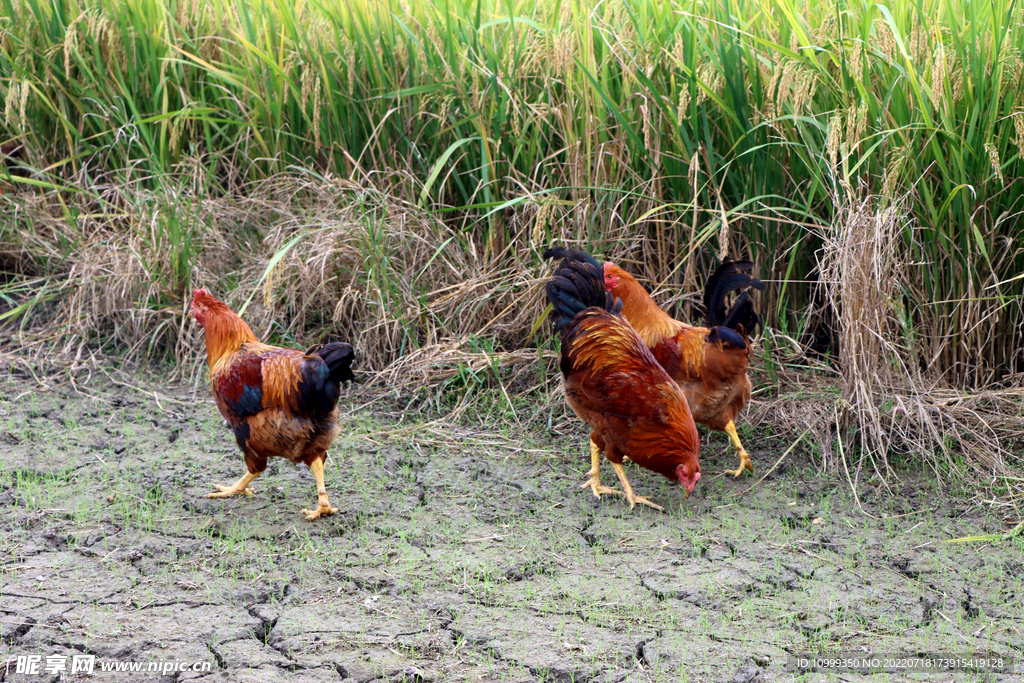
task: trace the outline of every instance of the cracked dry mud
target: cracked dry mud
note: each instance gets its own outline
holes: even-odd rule
[[[942,539],[1005,529],[968,501],[944,497],[926,477],[900,484],[895,497],[864,491],[863,515],[843,481],[829,480],[795,457],[750,494],[731,497],[754,481],[712,476],[735,463],[725,438],[705,438],[702,457],[705,477],[691,499],[655,474],[629,467],[636,490],[666,506],[667,514],[627,506],[619,499],[596,500],[579,486],[589,465],[584,431],[557,438],[541,431],[524,444],[480,425],[458,427],[387,423],[370,406],[351,413],[326,469],[328,490],[339,514],[309,524],[299,510],[315,501],[313,476],[306,470],[278,460],[254,483],[255,497],[206,500],[213,483],[235,481],[243,462],[209,397],[182,387],[160,387],[161,403],[132,390],[107,387],[94,399],[60,388],[42,393],[9,376],[0,385],[0,682],[60,679],[16,674],[2,662],[17,654],[89,654],[120,661],[210,661],[212,673],[177,673],[160,680],[259,681],[718,681],[743,683],[798,679],[783,669],[789,653],[821,650],[1024,654],[1024,568],[1020,543],[948,545]],[[747,437],[756,467],[765,471],[780,455]],[[155,680],[156,674],[107,674],[93,680]],[[819,674],[798,680],[858,680],[856,675]],[[929,681],[974,679],[963,674],[919,677]],[[343,410],[367,402],[354,393],[343,398]],[[906,680],[904,675],[878,674],[871,681]]]

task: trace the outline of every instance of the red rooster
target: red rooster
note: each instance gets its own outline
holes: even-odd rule
[[[226,418],[245,457],[247,473],[230,487],[215,485],[219,492],[207,494],[211,498],[254,494],[249,484],[265,470],[268,457],[280,457],[309,466],[316,479],[319,506],[314,510],[303,510],[308,521],[338,512],[329,502],[325,486],[323,465],[327,452],[340,430],[337,406],[342,382],[354,379],[351,367],[355,353],[350,345],[341,342],[313,346],[305,352],[266,345],[259,342],[248,325],[225,304],[203,289],[195,290],[191,311],[204,330],[213,393],[220,412]]]
[[[590,487],[596,497],[606,493],[624,495],[622,491],[603,486],[600,477],[600,452],[610,460],[632,509],[638,502],[662,511],[662,506],[635,495],[622,466],[623,456],[682,485],[688,498],[700,478],[699,437],[683,393],[656,360],[644,343],[621,314],[623,303],[604,290],[601,265],[587,253],[576,249],[552,248],[543,257],[563,259],[546,287],[546,294],[554,309],[555,328],[561,331],[562,347],[560,365],[566,399],[576,414],[593,428],[590,444],[592,467],[583,488]]]
[[[707,281],[704,294],[707,327],[692,327],[674,319],[660,309],[654,300],[633,276],[610,262],[604,263],[604,282],[606,290],[623,301],[623,314],[650,349],[659,363],[679,385],[686,397],[695,421],[717,431],[726,431],[741,458],[739,468],[726,472],[738,478],[745,470],[753,471],[753,465],[737,434],[734,420],[749,401],[752,387],[747,371],[751,348],[746,338],[760,321],[747,290],[743,291],[727,311],[724,299],[731,291],[753,287],[762,291],[766,284],[750,275],[754,265],[751,261],[736,261],[726,258]]]

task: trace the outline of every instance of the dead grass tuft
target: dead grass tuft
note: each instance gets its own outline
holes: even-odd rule
[[[460,367],[475,368],[481,353],[513,366],[525,362],[523,347],[542,307],[543,266],[530,243],[512,245],[493,259],[483,258],[486,248],[475,235],[445,225],[414,206],[348,180],[311,181],[300,177],[280,177],[263,181],[230,198],[207,199],[178,190],[161,195],[118,188],[73,208],[78,220],[53,210],[60,205],[30,194],[21,210],[33,214],[32,227],[0,240],[0,257],[7,263],[63,262],[58,311],[50,320],[50,340],[60,339],[64,351],[83,343],[130,363],[163,358],[173,361],[181,378],[197,378],[203,373],[202,332],[187,314],[192,287],[207,286],[243,315],[260,337],[302,347],[328,337],[355,341],[360,354],[359,367],[394,381],[400,375],[427,382],[452,376]],[[62,241],[70,238],[83,244],[73,255],[62,253]]]
[[[911,262],[899,251],[904,243],[898,236],[910,228],[903,204],[897,200],[882,209],[874,196],[843,207],[838,221],[824,237],[818,263],[829,306],[839,324],[839,365],[842,377],[842,403],[836,411],[836,432],[846,454],[857,453],[860,459],[849,467],[855,484],[864,468],[888,482],[899,480],[890,460],[894,456],[919,458],[937,472],[952,472],[955,480],[989,480],[1019,471],[1020,459],[1005,449],[1004,443],[1024,431],[1018,389],[971,394],[950,389],[915,361],[913,339],[907,339],[908,327],[902,303],[903,292],[914,289],[920,266]]]

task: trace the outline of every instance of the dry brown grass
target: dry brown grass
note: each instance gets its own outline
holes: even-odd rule
[[[994,390],[972,393],[951,389],[916,356],[921,350],[903,310],[903,293],[919,286],[920,268],[904,253],[899,233],[912,228],[900,202],[883,205],[874,196],[844,207],[836,224],[824,234],[819,267],[829,306],[838,322],[842,401],[835,406],[833,424],[841,448],[840,458],[856,453],[853,463],[832,462],[847,466],[853,483],[873,472],[885,483],[899,478],[890,460],[895,455],[918,459],[937,472],[953,473],[954,481],[987,480],[1019,476],[1021,458],[1010,451],[1006,444],[1024,434],[1024,414],[1019,400],[1021,389]]]
[[[113,189],[101,199],[84,197],[72,213],[38,195],[26,195],[21,210],[33,215],[30,223],[0,243],[0,257],[7,263],[43,264],[61,262],[59,292],[45,321],[53,333],[43,338],[62,342],[54,350],[66,355],[83,344],[130,362],[162,359],[174,361],[179,377],[196,378],[202,371],[202,336],[187,313],[192,287],[206,286],[246,317],[259,336],[300,345],[315,343],[328,336],[356,341],[362,367],[390,381],[450,377],[453,369],[427,370],[462,363],[474,368],[481,353],[503,365],[525,363],[522,349],[543,307],[542,290],[546,269],[530,241],[519,251],[519,235],[498,256],[486,259],[487,245],[478,243],[473,232],[450,227],[405,202],[346,180],[317,183],[294,177],[264,181],[231,198],[136,195]],[[186,254],[177,253],[167,241],[190,229],[194,247]],[[69,255],[61,254],[61,240],[71,239],[83,246]],[[476,347],[493,349],[491,356]],[[179,267],[184,256],[190,267]],[[68,220],[74,214],[89,218]]]

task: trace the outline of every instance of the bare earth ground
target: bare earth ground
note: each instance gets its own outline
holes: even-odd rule
[[[784,669],[789,654],[824,650],[1024,655],[1024,563],[1020,538],[998,544],[942,544],[948,538],[1006,530],[970,501],[946,498],[924,474],[892,496],[865,491],[860,512],[845,482],[828,480],[795,455],[750,494],[732,496],[751,484],[713,475],[736,464],[724,438],[714,434],[702,455],[705,476],[692,499],[653,473],[627,467],[635,489],[667,507],[665,515],[579,490],[589,464],[583,427],[570,437],[493,433],[487,428],[394,422],[357,392],[341,399],[348,431],[336,444],[327,468],[328,491],[341,514],[309,524],[299,510],[315,504],[314,479],[308,469],[274,461],[251,498],[207,500],[213,483],[231,483],[244,471],[241,456],[209,396],[178,386],[157,387],[162,399],[109,384],[90,398],[64,387],[40,393],[29,383],[6,375],[0,383],[0,681],[62,680],[14,673],[18,654],[94,654],[103,661],[211,661],[213,672],[172,674],[160,680],[259,681],[713,681],[862,680],[863,674],[825,672],[800,677]],[[1018,675],[876,674],[870,680],[1020,680]],[[748,437],[755,465],[764,473],[782,452]],[[96,673],[93,680],[158,680],[157,674]]]

